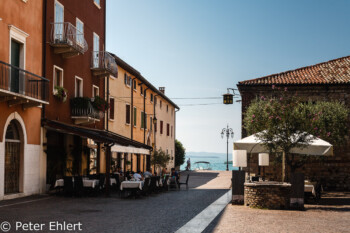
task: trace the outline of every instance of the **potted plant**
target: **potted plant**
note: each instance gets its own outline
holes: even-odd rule
[[[109,106],[108,102],[104,99],[98,96],[94,96],[96,97],[92,98],[92,104],[94,108],[102,112],[104,112],[108,110],[110,106]]]
[[[60,86],[55,86],[54,89],[54,94],[53,92],[54,96],[55,96],[63,102],[65,102],[67,99],[67,95],[68,93],[66,89]]]

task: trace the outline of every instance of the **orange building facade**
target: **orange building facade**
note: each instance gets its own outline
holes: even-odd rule
[[[1,113],[0,116],[0,199],[9,199],[22,196],[36,194],[44,191],[43,189],[45,177],[44,171],[40,166],[44,157],[41,146],[41,120],[42,108],[49,103],[48,93],[49,81],[43,77],[43,6],[43,1],[1,0],[0,5],[0,106]]]

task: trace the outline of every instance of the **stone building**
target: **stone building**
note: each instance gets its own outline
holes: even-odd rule
[[[262,95],[268,95],[272,93],[272,85],[288,88],[288,93],[292,95],[297,94],[306,100],[314,101],[319,100],[326,101],[337,100],[346,104],[350,108],[350,56],[348,56],[313,65],[254,79],[239,82],[237,86],[242,98],[242,119],[243,121],[245,111],[253,99]],[[298,170],[304,173],[307,179],[320,179],[326,189],[350,190],[350,141],[348,133],[347,142],[343,145],[334,147],[334,156],[326,157],[322,159],[311,158],[306,165]],[[266,175],[271,179],[278,179],[281,173],[280,168],[280,164],[272,164],[273,159],[270,155],[270,166],[265,168]],[[253,173],[258,173],[257,159],[258,155],[253,155],[250,161],[250,171]],[[242,126],[242,137],[248,136]],[[350,116],[347,124],[350,126]]]

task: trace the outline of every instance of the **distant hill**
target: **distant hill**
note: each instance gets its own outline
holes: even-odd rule
[[[186,157],[189,158],[187,157],[200,158],[226,158],[226,153],[221,153],[205,152],[186,152]],[[229,153],[229,158],[231,158],[232,154]]]

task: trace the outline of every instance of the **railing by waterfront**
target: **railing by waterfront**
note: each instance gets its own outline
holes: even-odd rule
[[[71,100],[71,116],[74,117],[89,117],[95,119],[101,119],[103,116],[103,112],[100,111],[93,107],[92,102],[91,104],[91,99],[86,97],[77,97],[72,99]]]
[[[51,44],[54,45],[68,45],[72,47],[78,51],[83,54],[83,53],[87,51],[88,47],[88,45],[84,37],[84,33],[79,31],[75,26],[68,22],[61,22],[59,23],[50,23],[52,24],[51,33]]]
[[[117,65],[113,56],[108,53],[109,52],[103,51],[93,51],[92,54],[92,60],[91,65],[92,69],[103,69],[107,70],[113,74],[115,76],[116,76],[118,69],[117,70]]]
[[[4,62],[0,61],[0,89],[2,89],[14,93],[37,99],[42,101],[49,102],[49,80],[27,71],[17,67]]]

